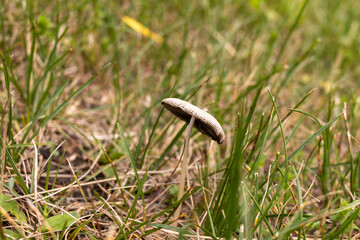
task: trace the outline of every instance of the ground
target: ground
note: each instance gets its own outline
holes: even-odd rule
[[[326,0],[268,1],[263,0],[239,1],[116,1],[110,0],[86,1],[0,0],[0,51],[2,62],[0,67],[1,143],[0,236],[9,239],[119,239],[132,238],[155,239],[172,238],[231,239],[357,239],[359,235],[359,220],[360,158],[358,141],[359,135],[359,67],[360,21],[358,17],[359,2],[354,0],[343,2]],[[218,120],[225,133],[225,141],[220,145],[197,130],[192,130],[185,196],[177,202],[178,186],[187,124],[162,107],[161,100],[168,97],[183,99],[206,110]],[[179,202],[183,202],[179,219],[173,217]]]

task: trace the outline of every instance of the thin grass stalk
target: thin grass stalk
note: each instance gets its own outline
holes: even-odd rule
[[[6,36],[5,21],[4,16],[5,10],[6,12],[4,5],[5,7],[5,0],[0,0],[0,22],[1,34],[0,49],[5,49],[6,40],[5,42]]]
[[[32,141],[34,148],[34,162],[32,171],[31,182],[31,189],[30,187],[31,193],[34,193],[35,202],[37,201],[38,193],[37,193],[38,171],[38,150],[35,142],[34,140]]]
[[[167,147],[163,152],[159,158],[152,164],[151,164],[150,168],[151,170],[158,169],[165,165],[169,160],[165,158],[181,137],[187,126],[185,123],[184,125],[178,132]]]
[[[11,106],[11,101],[10,86],[7,68],[4,56],[0,49],[0,57],[2,61],[3,65],[3,69],[2,70],[4,74],[6,88],[7,94],[7,99],[2,109],[0,129],[2,130],[2,138],[1,159],[1,177],[0,190],[0,194],[3,194],[4,179],[5,173],[6,156],[5,155],[7,147],[6,138],[7,140],[8,125],[8,123],[10,128],[11,126],[11,121],[9,123],[6,119],[6,115],[9,103]],[[10,112],[9,115],[9,120],[11,120],[10,115]]]
[[[342,113],[335,117],[320,128],[309,138],[304,142],[295,150],[290,155],[288,158],[290,160],[294,158],[301,150],[318,136],[323,133],[326,128],[327,128],[340,118],[343,114]]]
[[[43,127],[52,119],[62,110],[69,104],[71,100],[77,96],[82,90],[97,78],[97,76],[104,72],[104,71],[112,64],[108,63],[99,71],[86,82],[83,84],[78,88],[68,97],[67,101],[65,101],[61,104],[44,119],[40,124],[40,125],[33,133],[30,137],[30,139],[33,139],[39,132],[42,127]],[[36,122],[43,112],[49,107],[51,102],[55,100],[62,92],[67,85],[68,81],[66,81],[61,87],[56,90],[55,94],[54,94],[43,108],[37,115],[33,120],[30,126],[25,133],[22,138],[21,140],[22,144],[26,139],[28,135],[31,131]],[[18,153],[22,153],[25,149],[20,149],[16,152]]]
[[[277,117],[280,124],[279,126],[280,128],[283,145],[284,152],[285,170],[285,174],[280,184],[280,186],[284,186],[284,191],[285,189],[285,192],[288,187],[288,181],[289,165],[289,161],[287,152],[286,141],[284,132],[283,127],[281,123],[281,119],[274,99],[270,90],[269,88],[268,92],[269,94],[274,107],[274,111]],[[277,188],[280,189],[280,188],[281,187]],[[286,200],[283,201],[286,202]]]
[[[199,163],[197,163],[198,174],[199,182],[200,180],[200,185],[203,195],[203,196],[205,203],[207,215],[208,218],[211,226],[212,233],[215,237],[216,234],[214,225],[213,220],[211,214],[211,213],[207,199],[206,194],[204,187],[203,181],[203,177],[201,173],[201,169]]]
[[[338,227],[334,227],[331,231],[326,234],[323,239],[337,239],[338,235],[346,233],[345,232],[345,230],[351,226],[359,216],[358,216],[360,212],[360,207],[356,207],[353,211],[350,210],[343,218],[338,225]]]
[[[98,198],[107,209],[113,217],[114,221],[119,228],[121,233],[123,234],[125,240],[126,238],[127,240],[127,234],[124,228],[126,227],[124,223],[123,222],[119,222],[120,218],[119,218],[115,215],[113,210],[111,208],[110,204],[104,199],[103,199],[97,191],[94,191],[95,196]]]
[[[151,112],[152,108],[151,107],[146,111],[148,112],[146,116],[145,123],[143,125],[139,140],[134,154],[134,159],[136,162],[137,168],[141,169],[143,164],[143,162],[139,162],[138,159],[138,157],[140,153],[140,151],[145,134],[146,131],[150,120]]]
[[[356,167],[354,171],[354,167],[353,150],[351,139],[351,134],[348,126],[348,122],[346,108],[346,104],[345,104],[343,112],[345,129],[346,133],[346,137],[348,145],[348,151],[350,162],[350,189],[353,194],[355,194],[355,190],[356,178],[355,180],[356,173],[355,175]]]
[[[265,126],[265,130],[261,137],[260,136],[261,142],[260,144],[259,142],[260,148],[260,149],[257,154],[257,155],[250,168],[251,169],[248,173],[249,176],[251,176],[254,172],[258,170],[259,163],[260,159],[263,155],[262,155],[264,150],[265,150],[266,141],[267,141],[269,134],[270,127],[273,121],[274,116],[275,116],[273,111],[271,109],[271,112],[269,114],[269,121],[267,121]],[[255,145],[254,147],[254,153],[255,151]],[[261,132],[263,130],[262,128]],[[255,176],[256,172],[254,175]],[[249,157],[248,159],[250,159]]]
[[[287,119],[292,115],[293,111],[297,110],[306,100],[315,90],[316,89],[313,89],[307,93],[300,101],[296,104],[295,105],[281,121],[282,122],[283,122]],[[270,134],[271,135],[277,130],[280,124],[279,122],[271,131]]]
[[[292,170],[293,170],[295,176],[297,176],[296,179],[297,190],[298,196],[297,204],[299,213],[298,215],[299,215],[298,219],[300,222],[303,218],[303,201],[301,185],[298,175],[298,174],[294,166],[292,166]],[[298,240],[302,239],[301,238],[302,232],[304,232],[304,229],[300,227],[298,235]]]
[[[45,81],[47,74],[46,72],[46,75],[43,76],[44,79],[41,78],[37,85],[34,87],[33,94],[32,99],[34,99],[34,103],[33,103],[36,107],[34,112],[33,110],[33,115],[35,115],[39,110],[42,106],[45,100],[49,97],[49,93],[53,85],[52,83],[54,79],[53,80],[53,76],[52,72],[50,75],[50,79],[45,90],[46,91],[38,91],[37,89],[41,83]],[[47,69],[44,71],[50,72],[51,69],[68,55],[71,51],[72,50],[69,50],[60,57],[51,65],[50,64],[49,69]],[[38,94],[41,92],[43,94]]]
[[[330,173],[331,168],[330,159],[331,152],[332,138],[330,128],[326,128],[324,131],[323,136],[323,142],[324,140],[323,149],[323,162],[320,176],[322,184],[322,189],[324,193],[325,194],[329,192],[329,187],[328,189],[329,181],[331,182]],[[327,122],[330,121],[334,104],[335,103],[331,101],[331,95],[330,93],[329,98],[327,118]]]
[[[165,224],[169,222],[169,220],[173,215],[178,205],[186,199],[191,195],[192,195],[200,189],[200,187],[196,187],[190,191],[185,193],[181,200],[171,205],[165,209],[159,212],[154,215],[149,219],[145,221],[140,223],[136,226],[135,226],[130,230],[129,230],[128,234],[130,234],[136,231],[140,228],[147,224],[148,224],[154,221],[159,217],[165,214],[167,216],[166,217],[161,223],[161,224]],[[155,229],[154,229],[146,231],[145,232],[142,236],[145,236],[157,231],[158,229],[159,228]]]
[[[259,220],[254,224],[253,233],[254,233],[259,226],[268,214],[269,210],[274,206],[274,203],[278,197],[280,193],[281,187],[280,183],[279,186],[276,191],[274,189],[276,188],[274,187],[266,192],[265,196],[262,196],[266,199],[269,196],[270,192],[275,191],[275,193],[271,196],[272,198],[270,202],[268,202],[267,207],[260,216]],[[276,156],[274,165],[273,169],[274,169],[273,173],[270,176],[270,180],[266,180],[266,183],[264,178],[264,184],[267,184],[268,181],[270,184],[275,182],[275,177],[278,172],[277,170],[280,169],[279,167],[280,153],[277,153]]]
[[[8,125],[6,119],[5,120],[8,100],[3,108],[3,109],[1,121],[1,125],[0,126],[2,130],[2,140],[1,159],[1,177],[0,190],[0,194],[3,194],[4,181],[5,173],[5,165],[6,163],[5,156],[7,144],[6,142],[7,136],[7,129]]]
[[[125,135],[121,126],[118,122],[117,124],[117,128],[125,144],[126,150],[127,153],[129,158],[134,171],[135,176],[138,183],[140,182],[140,180],[139,176],[137,172],[136,163],[131,152],[129,148],[129,145],[126,139]]]
[[[131,227],[135,224],[133,223],[137,223],[135,220],[137,213],[136,209],[137,203],[139,198],[144,199],[144,194],[142,190],[145,182],[147,180],[148,168],[145,173],[138,183],[138,189],[134,198],[134,200],[124,221],[126,225],[127,222],[130,218],[131,217],[133,218],[130,224],[130,228]]]
[[[26,102],[26,97],[24,91],[24,90],[20,84],[20,82],[18,78],[16,77],[14,72],[12,59],[9,59],[8,64],[9,65],[7,69],[8,69],[9,73],[9,79],[13,85],[14,87],[18,92],[19,96],[21,100],[21,101]],[[0,53],[1,55],[1,51],[0,49]]]
[[[33,101],[34,109],[39,109],[41,105],[41,101],[39,101],[40,95],[44,99],[44,94],[46,98],[50,95],[45,95],[43,89],[39,90],[38,89],[41,83],[45,83],[45,81],[50,71],[62,60],[70,53],[72,52],[72,50],[68,50],[61,56],[57,59],[53,60],[56,56],[57,46],[58,48],[59,41],[66,33],[68,29],[67,27],[60,36],[61,37],[57,37],[59,28],[57,25],[57,30],[55,34],[55,43],[46,63],[46,65],[42,75],[39,80],[35,83],[31,91],[31,98]],[[52,83],[48,83],[47,89],[48,88],[52,87]],[[36,110],[31,114],[36,114]],[[43,87],[44,84],[40,86]]]
[[[102,151],[105,156],[105,157],[107,160],[111,165],[111,167],[116,179],[116,181],[118,184],[120,188],[121,197],[122,197],[124,204],[125,207],[128,211],[129,207],[127,203],[124,190],[123,190],[121,181],[118,175],[118,173],[114,163],[103,147],[101,143],[98,140],[93,134],[91,134],[93,138]]]
[[[243,178],[242,174],[240,172],[245,160],[245,151],[244,146],[246,146],[249,137],[250,123],[262,89],[262,84],[258,89],[250,107],[249,112],[245,116],[245,106],[241,104],[240,111],[236,123],[234,139],[232,145],[231,155],[224,174],[223,179],[219,184],[217,192],[216,200],[213,205],[212,209],[214,218],[214,225],[216,228],[217,236],[222,236],[229,239],[237,230],[240,223],[242,223],[243,214],[245,214],[243,204],[238,205],[243,193],[240,184]],[[226,219],[225,220],[223,214],[225,214]]]
[[[31,110],[31,105],[32,101],[31,96],[31,78],[33,71],[33,62],[35,50],[36,41],[37,33],[36,26],[32,24],[31,31],[32,40],[31,45],[30,54],[27,59],[28,63],[26,77],[26,93],[27,115],[27,122],[31,121],[30,120]],[[32,77],[35,78],[35,76]]]
[[[29,190],[26,185],[23,179],[22,178],[20,173],[12,156],[7,147],[4,148],[3,145],[3,139],[1,134],[0,137],[0,148],[5,150],[5,158],[7,158],[7,163],[10,164],[16,176],[15,177],[16,180],[24,191],[25,191],[26,194],[29,194]]]
[[[53,182],[52,186],[52,190],[55,188],[56,184],[56,183],[60,169],[62,162],[65,157],[66,152],[65,150],[60,158],[60,160],[58,164],[55,176]],[[47,197],[49,197],[48,195]]]
[[[253,142],[253,146],[245,162],[248,164],[253,158],[255,154],[256,149],[259,142],[260,136],[261,134],[268,122],[265,123],[263,129],[264,114],[261,115],[260,123],[258,124],[258,128],[256,132],[255,138],[254,136],[250,142]],[[251,169],[248,173],[249,174],[255,169]]]

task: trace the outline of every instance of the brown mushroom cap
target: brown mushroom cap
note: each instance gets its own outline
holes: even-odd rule
[[[219,123],[212,115],[201,109],[187,102],[180,99],[174,98],[166,98],[161,101],[163,106],[175,115],[181,119],[189,123],[193,115],[195,119],[194,125],[200,132],[209,136],[220,144],[224,141],[225,137],[224,131]]]

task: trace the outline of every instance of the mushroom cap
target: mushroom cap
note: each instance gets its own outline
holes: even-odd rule
[[[224,141],[225,137],[224,131],[219,123],[212,115],[201,109],[187,102],[180,99],[174,98],[166,98],[161,101],[163,106],[175,115],[181,119],[189,123],[193,115],[195,118],[194,127],[200,131],[200,132],[209,136],[220,144]]]

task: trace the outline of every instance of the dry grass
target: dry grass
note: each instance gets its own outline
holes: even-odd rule
[[[356,239],[359,233],[359,214],[360,160],[358,142],[359,132],[358,61],[359,22],[354,11],[359,5],[356,1],[340,4],[331,3],[326,9],[321,1],[309,1],[298,23],[296,18],[307,1],[268,3],[257,1],[250,3],[205,1],[141,2],[92,1],[84,2],[9,1],[2,0],[0,8],[0,49],[3,61],[0,71],[1,135],[1,155],[3,170],[1,178],[3,194],[12,197],[26,221],[1,205],[0,239],[9,230],[25,239],[110,239],[133,238],[156,239],[185,237],[196,239],[228,238],[232,237],[252,239],[274,238],[309,239],[332,238]],[[180,220],[171,218],[176,209],[176,187],[180,178],[178,163],[181,157],[185,125],[161,109],[160,101],[169,95],[175,85],[172,95],[206,108],[220,121],[226,133],[225,144],[219,145],[197,131],[192,132],[187,191]],[[152,40],[142,35],[121,20],[122,16],[129,16],[162,37],[164,42]],[[70,216],[69,224],[51,232],[54,226],[50,218],[62,214]],[[316,137],[311,136],[326,125]],[[175,220],[179,227],[170,226]]]

